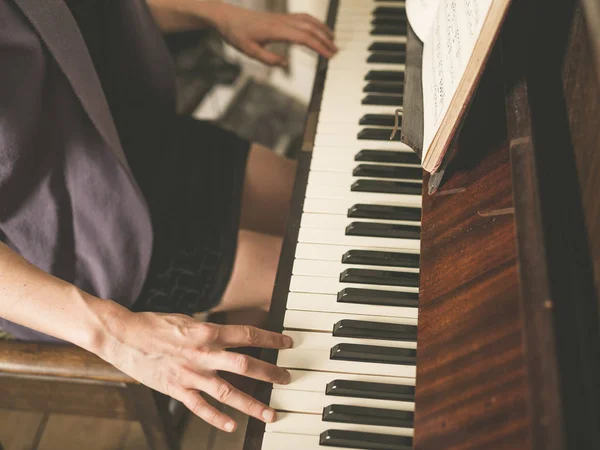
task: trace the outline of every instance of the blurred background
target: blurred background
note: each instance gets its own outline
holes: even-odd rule
[[[175,61],[177,73],[178,107],[180,113],[193,115],[197,118],[216,121],[226,128],[234,130],[243,137],[267,146],[280,154],[289,156],[292,149],[296,148],[302,135],[307,106],[310,98],[317,61],[317,55],[302,47],[276,43],[270,49],[287,57],[290,63],[287,69],[268,67],[243,55],[234,48],[223,42],[214,30],[208,29],[167,35],[167,43]],[[251,9],[264,11],[308,13],[324,21],[328,2],[320,0],[228,0],[227,3]]]

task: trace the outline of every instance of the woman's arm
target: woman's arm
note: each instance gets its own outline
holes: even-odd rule
[[[96,354],[101,354],[109,343],[113,323],[121,306],[113,302],[99,299],[85,293],[71,284],[45,273],[34,266],[0,242],[0,316],[11,321],[73,343]]]
[[[188,30],[207,25],[215,27],[230,44],[252,57],[270,65],[288,65],[284,58],[263,48],[267,43],[284,41],[303,45],[328,58],[334,55],[337,49],[333,41],[333,34],[327,26],[308,14],[280,14],[248,10],[216,1],[186,0],[147,0],[159,25],[166,31]]]
[[[222,326],[199,322],[187,316],[175,314],[133,313],[117,303],[92,296],[75,287],[36,268],[0,242],[0,316],[19,324],[73,343],[94,353],[137,380],[184,403],[195,414],[222,430],[233,431],[236,425],[229,417],[211,406],[200,396],[199,391],[205,392],[218,400],[268,423],[275,419],[275,411],[236,389],[218,376],[217,371],[222,370],[269,382],[284,384],[289,382],[290,374],[285,370],[244,355],[224,351],[228,348],[248,346],[270,348],[288,348],[293,345],[289,337],[246,326]]]

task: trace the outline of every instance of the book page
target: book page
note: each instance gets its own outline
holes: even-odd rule
[[[421,41],[425,42],[425,40],[429,34],[430,28],[434,20],[440,0],[406,0],[406,12],[409,22],[415,33]]]
[[[462,78],[493,0],[440,0],[437,10],[428,35],[424,40],[422,76],[424,124],[423,159],[424,160],[434,137],[449,106]]]

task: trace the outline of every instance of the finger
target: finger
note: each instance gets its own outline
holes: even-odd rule
[[[322,26],[316,19],[312,21],[302,17],[303,15],[289,17],[289,24],[301,30],[312,34],[316,38],[325,46],[333,52],[338,50],[333,40],[333,35],[329,33],[327,28]],[[310,16],[306,15],[308,18],[312,18]]]
[[[230,384],[216,376],[212,381],[207,384],[203,384],[202,389],[207,393],[220,402],[228,405],[248,415],[268,423],[275,421],[276,415],[276,411],[235,388]]]
[[[332,40],[328,37],[321,31],[317,29],[314,25],[304,21],[295,20],[293,21],[289,21],[289,25],[298,29],[302,31],[310,34],[320,42],[325,47],[332,52],[336,52],[337,49]]]
[[[232,432],[236,429],[237,425],[230,417],[212,406],[195,390],[187,390],[184,395],[180,396],[178,399],[194,414],[213,426],[221,430],[228,432]]]
[[[287,66],[287,62],[285,58],[281,56],[267,50],[263,48],[259,45],[255,43],[249,43],[244,50],[250,56],[268,65],[273,66],[277,65],[280,66],[285,67]]]
[[[310,33],[286,24],[278,30],[274,32],[279,40],[290,41],[308,47],[324,57],[329,58],[334,54],[332,50],[329,49]]]
[[[291,376],[287,370],[243,354],[221,351],[223,352],[216,352],[210,359],[210,363],[213,369],[234,373],[258,380],[279,384],[289,384]]]
[[[293,344],[292,339],[288,336],[260,329],[252,326],[230,325],[225,325],[220,328],[218,339],[216,343],[221,345],[226,348],[239,347],[254,347],[280,349],[291,348]]]
[[[306,14],[294,14],[290,16],[301,20],[307,22],[311,23],[331,39],[335,38],[332,29],[324,23],[313,16]]]

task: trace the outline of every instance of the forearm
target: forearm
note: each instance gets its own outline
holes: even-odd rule
[[[82,291],[71,284],[50,275],[29,263],[5,245],[0,242],[0,316],[16,323],[73,343],[94,353],[102,355],[104,348],[110,345],[111,333],[125,308],[113,302],[97,298]]]
[[[160,27],[163,31],[170,32],[190,30],[201,28],[205,26],[214,26],[219,17],[223,17],[223,11],[229,6],[223,4],[218,0],[147,0],[154,17]]]

